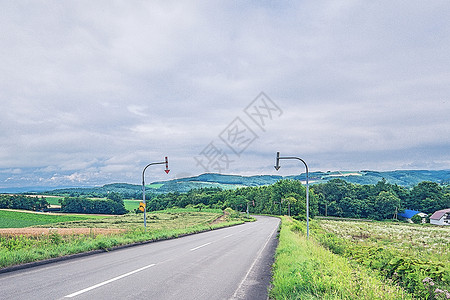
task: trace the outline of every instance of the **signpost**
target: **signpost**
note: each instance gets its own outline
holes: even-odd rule
[[[296,157],[280,157],[280,152],[277,152],[276,160],[276,164],[274,167],[277,171],[279,170],[281,166],[280,167],[279,161],[282,159],[295,159],[299,160],[303,162],[306,168],[306,210],[307,230],[307,239],[309,239],[309,174],[308,167],[306,163],[303,159]]]
[[[139,209],[144,212],[144,222],[145,232],[146,230],[146,206],[145,187],[145,172],[148,167],[152,165],[163,164],[165,164],[166,168],[165,169],[166,174],[169,174],[170,170],[168,168],[168,157],[165,157],[165,161],[161,162],[156,162],[148,164],[143,170],[142,175],[142,182],[143,196],[143,200],[140,204]]]

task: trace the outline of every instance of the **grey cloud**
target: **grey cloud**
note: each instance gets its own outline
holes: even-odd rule
[[[169,155],[177,174],[195,174],[203,171],[193,159],[212,141],[229,152],[218,136],[235,117],[246,118],[243,109],[263,90],[283,109],[283,115],[269,124],[264,132],[255,127],[258,138],[226,171],[241,174],[263,173],[271,168],[273,152],[278,151],[306,157],[311,163],[311,169],[391,169],[407,167],[422,168],[450,168],[450,159],[446,150],[449,143],[449,71],[450,36],[447,17],[450,10],[448,1],[406,2],[381,1],[370,3],[360,1],[276,3],[206,2],[202,3],[156,2],[88,2],[68,1],[57,3],[15,1],[2,3],[0,23],[0,92],[1,108],[0,131],[0,180],[4,185],[37,184],[59,185],[70,184],[102,184],[112,180],[138,182],[141,167],[151,160]],[[287,166],[284,172],[299,172],[299,168]]]

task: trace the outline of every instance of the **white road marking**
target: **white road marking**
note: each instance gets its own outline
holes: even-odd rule
[[[230,234],[225,236],[221,239],[224,239],[232,236],[235,234]]]
[[[253,269],[255,265],[260,258],[262,254],[262,253],[271,239],[271,238],[276,230],[279,228],[277,227],[276,227],[269,236],[266,241],[264,245],[259,251],[256,256],[256,257],[253,262],[248,271],[240,283],[233,296],[233,297],[229,299],[239,299],[238,295],[244,284],[247,278]]]
[[[209,242],[209,243],[204,244],[200,246],[190,249],[190,251],[194,251],[198,249],[208,245],[212,243],[213,242]]]
[[[95,285],[79,291],[66,296],[64,297],[67,298],[71,298],[79,295],[89,291],[107,284],[123,278],[131,275],[144,270],[151,267],[155,266],[157,264],[151,264],[146,266],[130,272],[111,279],[100,283]]]

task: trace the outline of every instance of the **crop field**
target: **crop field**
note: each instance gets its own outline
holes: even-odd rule
[[[8,234],[0,237],[0,268],[18,264],[100,249],[109,249],[117,246],[176,237],[181,235],[199,232],[243,223],[247,220],[234,212],[223,214],[222,210],[209,210],[200,212],[192,209],[174,209],[163,211],[147,213],[147,230],[144,230],[143,221],[143,214],[130,214],[119,216],[93,216],[89,219],[81,220],[79,215],[76,220],[69,221],[65,215],[52,217],[64,217],[63,222],[44,225],[36,225],[29,229],[36,230],[47,229],[46,234],[41,234],[29,236]],[[19,219],[34,214],[20,213],[15,215],[18,219],[14,222],[20,222]],[[48,215],[37,215],[40,217]]]
[[[38,225],[52,224],[62,222],[76,221],[88,219],[93,218],[100,218],[97,216],[73,215],[47,214],[27,212],[12,211],[4,210],[0,210],[0,228],[21,228]]]

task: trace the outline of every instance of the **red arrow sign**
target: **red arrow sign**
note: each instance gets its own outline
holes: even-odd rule
[[[165,169],[166,174],[169,174],[170,170],[168,168],[168,157],[165,157],[165,159],[166,171]]]

